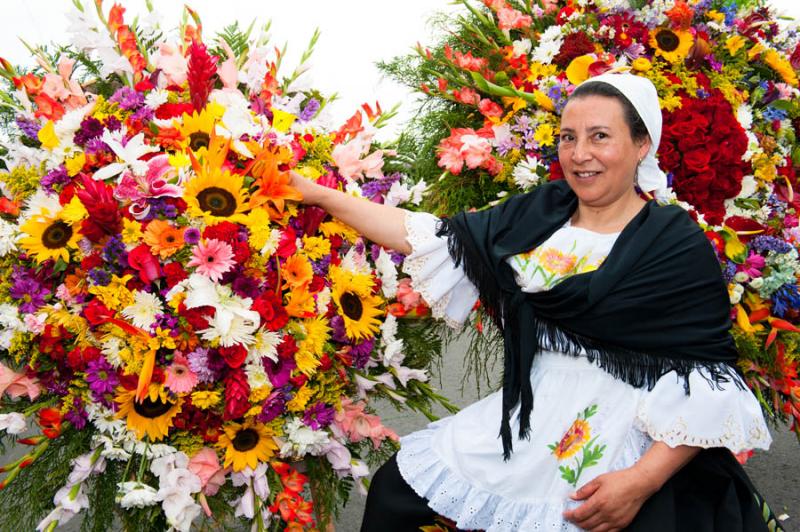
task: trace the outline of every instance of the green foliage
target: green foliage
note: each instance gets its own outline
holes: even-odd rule
[[[319,529],[325,529],[322,523],[329,523],[339,517],[341,509],[347,504],[354,483],[352,477],[340,478],[333,469],[328,460],[323,457],[310,457],[305,460],[306,472],[309,477],[313,499],[314,510],[319,521],[317,524]]]
[[[0,492],[0,507],[4,508],[0,515],[0,530],[34,530],[39,521],[53,509],[53,496],[65,484],[72,469],[70,461],[80,455],[90,451],[90,441],[93,431],[89,430],[78,431],[70,427],[58,438],[51,441],[49,446],[39,458],[21,472],[18,477]]]
[[[122,481],[124,469],[124,464],[117,461],[107,461],[104,474],[91,476],[86,483],[87,496],[92,503],[87,510],[81,526],[81,532],[104,532],[113,528],[115,517],[115,499],[118,482]]]
[[[217,38],[225,42],[231,48],[236,58],[243,57],[249,49],[249,42],[254,22],[245,30],[239,27],[238,21],[225,27],[222,31],[217,33]],[[216,46],[210,53],[224,58],[228,55],[220,46]]]

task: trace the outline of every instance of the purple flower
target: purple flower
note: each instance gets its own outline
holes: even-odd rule
[[[109,147],[100,137],[89,140],[85,145],[84,150],[87,155],[96,154],[100,152],[109,152],[111,151]]]
[[[318,402],[304,412],[302,422],[314,430],[319,430],[331,424],[334,418],[335,412],[334,408],[321,402]]]
[[[311,261],[312,270],[316,276],[326,276],[330,265],[331,257],[330,255],[327,255],[316,261]]]
[[[208,349],[204,348],[198,348],[194,351],[189,353],[187,357],[190,369],[197,374],[199,382],[212,383],[218,380],[221,375],[221,370],[225,363],[223,359]]]
[[[264,358],[262,364],[274,388],[278,388],[284,386],[289,383],[292,370],[296,368],[296,363],[293,358],[279,359],[277,363],[267,358]]]
[[[94,268],[89,271],[88,276],[93,285],[98,286],[107,286],[111,281],[111,277],[109,273],[105,270],[101,268]]]
[[[87,363],[86,375],[86,379],[94,399],[106,403],[105,394],[113,393],[116,386],[120,381],[115,370],[102,356]]]
[[[199,229],[192,227],[190,227],[185,230],[183,235],[185,243],[191,245],[197,244],[200,240],[201,236]]]
[[[103,132],[103,125],[98,119],[91,117],[85,119],[81,122],[80,129],[75,134],[73,138],[74,143],[80,146],[85,146],[88,142],[101,136]]]
[[[126,247],[124,243],[119,235],[114,235],[107,242],[103,249],[103,257],[108,264],[116,266],[117,271],[128,267]]]
[[[254,299],[259,295],[260,287],[258,281],[246,275],[238,275],[233,281],[231,288],[238,295],[242,297],[249,297]]]
[[[25,313],[34,313],[45,304],[45,298],[50,294],[50,290],[41,285],[37,280],[29,276],[25,270],[20,268],[15,270],[12,276],[12,281],[13,285],[9,291],[9,295],[14,299],[22,302],[19,307],[20,312]]]
[[[263,404],[261,413],[257,415],[257,421],[261,423],[268,423],[283,413],[287,401],[286,394],[281,391],[273,391],[266,399]]]
[[[105,119],[105,127],[110,131],[116,131],[122,128],[122,124],[119,119],[112,115]]]
[[[154,114],[155,114],[153,109],[145,106],[140,108],[133,113],[130,118],[136,121],[141,121],[145,122],[150,121],[154,118]]]
[[[124,110],[133,110],[144,104],[144,96],[135,90],[129,87],[120,87],[112,96],[108,101],[118,103],[120,108]]]
[[[43,188],[49,192],[54,192],[54,186],[67,184],[70,180],[69,176],[64,165],[60,165],[60,166],[52,170],[43,176],[40,181]]]
[[[349,344],[350,342],[346,335],[343,317],[337,315],[331,318],[330,323],[332,329],[332,333],[331,338],[336,342],[340,343]]]
[[[375,339],[371,338],[363,341],[353,346],[350,352],[353,357],[353,361],[352,364],[355,369],[363,369],[367,364],[369,362],[370,356],[373,350]]]
[[[38,133],[41,128],[41,124],[35,120],[30,120],[25,118],[19,115],[16,119],[16,123],[19,128],[23,134],[33,139],[38,140]]]
[[[300,121],[305,122],[311,120],[316,114],[320,107],[320,102],[313,98],[311,98],[303,109],[298,117]]]
[[[68,410],[64,416],[64,420],[70,422],[77,430],[81,430],[86,426],[88,415],[83,405],[83,401],[79,397],[75,397],[73,401],[73,407]]]
[[[788,253],[793,248],[790,244],[780,238],[762,235],[754,238],[751,242],[751,247],[753,248],[761,254],[764,254],[769,251],[773,251],[780,254]]]

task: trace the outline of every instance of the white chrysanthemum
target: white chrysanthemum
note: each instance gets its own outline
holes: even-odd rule
[[[316,431],[305,425],[298,418],[294,418],[285,425],[286,435],[286,442],[282,445],[280,453],[283,458],[303,456],[307,455],[318,456],[324,453],[329,440],[328,433],[323,430]]]
[[[156,295],[143,291],[137,291],[134,295],[134,303],[121,311],[122,315],[133,323],[133,325],[142,329],[147,330],[155,323],[157,314],[164,314],[164,309],[161,301]]]
[[[396,334],[398,329],[397,318],[391,314],[387,314],[387,315],[384,321],[380,326],[382,333],[382,340],[384,343],[388,343],[396,339]]]
[[[113,438],[103,434],[97,434],[93,436],[92,440],[93,448],[102,447],[101,456],[108,460],[123,461],[129,461],[132,455],[127,451],[116,443]]]
[[[356,246],[352,246],[345,255],[340,264],[341,269],[353,272],[359,274],[367,275],[371,273],[371,268],[364,254],[357,251]]]
[[[18,227],[3,220],[0,220],[0,257],[2,257],[17,250],[16,242],[20,235],[18,231]]]
[[[526,55],[530,52],[532,48],[532,44],[530,39],[525,38],[523,39],[517,40],[512,43],[513,47],[513,52],[515,56]]]
[[[150,486],[141,482],[135,481],[122,482],[117,484],[118,488],[118,492],[115,498],[116,502],[125,509],[136,508],[142,508],[154,505],[159,501],[157,490]]]
[[[23,328],[23,324],[19,317],[18,310],[16,306],[6,303],[0,304],[0,327],[15,330],[20,330]]]
[[[119,353],[126,348],[123,342],[119,337],[112,336],[108,336],[103,339],[100,349],[107,361],[116,369],[121,368],[124,364]]]
[[[170,93],[170,92],[164,89],[154,89],[147,93],[145,97],[144,102],[146,106],[152,109],[156,109],[165,103],[167,103]]]
[[[545,64],[549,64],[559,52],[563,42],[563,38],[561,26],[557,25],[552,25],[542,35],[538,45],[531,54],[531,60]]]
[[[255,364],[261,364],[262,359],[266,357],[275,362],[278,360],[277,346],[282,342],[282,335],[276,332],[260,329],[254,336],[254,342],[249,347],[246,361]]]
[[[250,389],[256,389],[271,385],[269,378],[264,369],[263,364],[259,363],[246,363],[244,367]]]
[[[270,235],[265,244],[261,250],[261,254],[265,256],[270,256],[275,253],[280,242],[281,236],[281,232],[277,229],[273,229],[270,231]]]
[[[743,129],[747,130],[751,129],[753,120],[753,112],[751,106],[745,103],[739,105],[736,112],[736,117]]]
[[[44,190],[40,188],[32,196],[27,199],[18,219],[18,224],[22,227],[31,217],[43,215],[48,216],[53,216],[59,213],[63,209],[59,201],[58,195],[54,194],[49,194]]]
[[[124,433],[126,429],[125,421],[115,418],[115,412],[99,403],[93,402],[87,402],[85,407],[89,419],[101,433],[116,437]]]
[[[382,283],[382,289],[383,293],[386,298],[393,298],[396,294],[398,283],[398,274],[397,269],[389,253],[381,248],[376,263],[376,268],[380,279]]]
[[[389,367],[397,367],[403,364],[405,356],[403,349],[403,340],[397,339],[386,344],[384,348],[383,361],[384,366]]]
[[[742,156],[742,161],[751,161],[755,155],[763,153],[763,151],[761,148],[759,140],[753,132],[749,130],[745,130],[745,133],[748,139],[748,144],[746,152]]]
[[[532,187],[540,183],[542,178],[538,173],[539,168],[542,167],[541,163],[537,157],[533,156],[527,156],[525,160],[518,163],[514,168],[512,172],[512,176],[516,185],[525,192]]]

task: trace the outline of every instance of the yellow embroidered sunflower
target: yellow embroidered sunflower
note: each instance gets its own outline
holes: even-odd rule
[[[336,305],[338,314],[343,318],[346,334],[350,339],[361,340],[372,337],[379,330],[380,322],[377,318],[384,313],[379,307],[382,301],[380,297],[372,294],[373,280],[369,274],[358,274],[332,265],[330,269],[332,299]]]
[[[126,418],[127,428],[135,432],[138,439],[142,439],[146,436],[152,441],[158,441],[164,438],[167,434],[174,418],[181,410],[181,399],[170,396],[161,385],[152,383],[149,387],[147,396],[140,402],[136,400],[136,390],[123,390],[117,394],[115,401],[120,405],[115,417],[119,419]]]
[[[539,252],[539,261],[542,267],[549,272],[564,275],[570,272],[575,266],[577,258],[574,254],[566,254],[555,248],[549,248]]]
[[[21,232],[28,235],[20,240],[20,244],[27,253],[33,256],[38,263],[51,259],[56,260],[61,259],[65,262],[69,262],[69,249],[77,249],[77,244],[81,237],[80,232],[72,225],[68,223],[59,215],[51,216],[42,214],[31,218],[20,228]]]
[[[263,424],[250,419],[241,424],[232,422],[225,425],[217,443],[218,447],[225,450],[224,467],[232,467],[235,472],[241,471],[247,467],[255,469],[259,462],[267,462],[278,451],[278,446],[273,439],[271,430]]]
[[[217,167],[205,167],[199,171],[197,175],[186,184],[183,198],[187,204],[187,213],[194,217],[202,217],[207,225],[213,225],[223,221],[244,222],[246,218],[243,213],[247,210],[248,193],[244,184],[244,176],[232,174]]]
[[[583,419],[576,419],[568,430],[552,451],[559,461],[563,460],[572,456],[578,452],[591,438],[591,428],[588,422]]]
[[[687,31],[662,27],[651,33],[649,44],[655,50],[655,54],[663,58],[670,63],[677,63],[683,61],[688,54],[694,42],[693,35]]]

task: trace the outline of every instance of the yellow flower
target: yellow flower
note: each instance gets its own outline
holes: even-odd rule
[[[213,225],[223,221],[242,222],[246,220],[244,213],[247,209],[248,192],[245,186],[243,176],[234,174],[216,167],[205,167],[199,171],[197,176],[189,181],[185,186],[183,199],[187,202],[187,215],[194,217],[202,217],[207,225]]]
[[[735,56],[738,51],[745,45],[746,40],[742,36],[738,35],[733,35],[726,40],[725,45],[731,56]]]
[[[274,441],[272,431],[267,427],[250,419],[241,424],[233,422],[226,424],[223,428],[224,432],[220,435],[217,446],[225,451],[224,467],[232,467],[234,472],[239,472],[248,467],[255,470],[259,463],[264,463],[274,456],[278,450],[278,446]]]
[[[295,393],[295,395],[286,405],[287,410],[291,412],[300,412],[304,410],[314,392],[306,383]]]
[[[295,355],[296,370],[310,377],[316,373],[316,368],[320,366],[321,363],[315,354],[304,348],[300,348]]]
[[[534,134],[534,140],[541,146],[552,146],[555,141],[555,131],[552,125],[548,124],[540,124],[537,128]]]
[[[633,70],[640,72],[646,72],[652,68],[652,64],[646,57],[641,57],[636,59],[632,62],[632,66]]]
[[[305,337],[300,344],[301,347],[307,349],[317,357],[323,354],[325,343],[329,340],[330,329],[327,319],[323,316],[317,316],[317,317],[305,320],[302,323],[305,331]]]
[[[670,63],[675,63],[682,62],[688,54],[693,44],[694,38],[690,32],[683,30],[678,30],[662,27],[651,33],[649,44],[655,51],[656,55],[660,56]]]
[[[69,203],[65,205],[61,212],[61,218],[71,225],[80,222],[88,217],[88,212],[83,204],[77,196],[73,196]]]
[[[298,117],[294,115],[276,108],[272,109],[273,115],[273,122],[272,124],[273,128],[283,133],[287,132],[288,130],[297,118]]]
[[[173,419],[181,410],[181,400],[170,396],[161,385],[152,383],[149,387],[147,396],[140,402],[135,399],[136,391],[121,389],[114,401],[119,404],[119,409],[115,415],[116,419],[126,419],[128,429],[135,432],[138,439],[142,439],[146,436],[152,441],[159,441],[167,435],[172,424]]]
[[[111,310],[121,310],[126,307],[134,304],[135,300],[131,291],[127,289],[126,284],[133,276],[129,274],[122,277],[116,275],[112,275],[112,281],[106,286],[102,286],[96,285],[89,288],[88,291],[99,299]]]
[[[41,128],[37,134],[37,136],[42,145],[45,149],[52,150],[59,146],[60,142],[55,132],[54,123],[49,119],[46,124]]]
[[[541,108],[547,111],[554,112],[555,108],[554,104],[550,97],[540,90],[535,90],[534,95],[537,105]]]
[[[221,402],[221,395],[219,391],[211,390],[205,390],[203,391],[196,391],[191,394],[192,404],[198,408],[204,410],[215,406]]]
[[[143,237],[143,233],[141,229],[141,223],[135,220],[131,220],[123,217],[123,229],[121,233],[122,239],[125,244],[132,245],[138,245],[141,241]]]
[[[763,59],[765,63],[781,76],[784,82],[792,86],[797,87],[798,83],[798,78],[796,73],[790,62],[783,57],[776,51],[771,49],[770,49],[765,52]]]
[[[62,259],[65,263],[70,261],[69,249],[76,249],[81,236],[80,232],[70,224],[58,213],[57,215],[41,214],[30,218],[20,229],[21,233],[28,235],[21,239],[20,243],[25,251],[34,257],[38,264],[50,259],[55,260]]]
[[[511,107],[511,114],[515,113],[518,111],[527,107],[528,103],[526,100],[520,97],[502,97],[503,104],[507,107]]]
[[[591,428],[588,422],[582,419],[576,419],[557,445],[553,449],[553,453],[557,458],[560,461],[570,457],[577,453],[591,438]]]
[[[223,115],[224,109],[218,104],[212,102],[205,107],[199,114],[195,111],[191,115],[184,113],[182,117],[182,123],[179,128],[180,133],[184,140],[182,144],[184,149],[188,149],[197,154],[198,157],[204,156],[207,151],[216,121]]]
[[[337,313],[343,318],[346,334],[350,339],[361,340],[374,336],[380,325],[378,318],[384,312],[379,308],[382,301],[380,297],[372,294],[373,280],[369,274],[358,274],[333,265],[330,269],[330,277],[332,282],[331,295],[337,309]]]
[[[268,242],[272,234],[272,229],[270,228],[271,220],[268,211],[262,208],[256,208],[250,212],[242,223],[248,227],[250,232],[249,241],[250,246],[257,250],[261,250]]]
[[[85,154],[83,152],[79,152],[71,158],[65,160],[65,165],[67,172],[70,177],[73,177],[79,173],[83,168],[85,164],[86,160]]]
[[[358,233],[355,230],[338,220],[332,220],[320,224],[320,232],[326,237],[330,238],[331,235],[339,235],[346,239],[352,243],[356,241],[358,237]]]
[[[567,67],[565,72],[571,84],[578,85],[589,78],[589,67],[597,60],[595,54],[586,54],[573,59]]]
[[[331,247],[330,241],[324,238],[316,236],[304,236],[302,240],[303,244],[302,252],[311,260],[318,260],[330,253]]]
[[[707,15],[709,19],[720,24],[724,22],[725,18],[725,14],[718,11],[712,9],[707,12]]]
[[[271,385],[268,384],[252,389],[249,396],[249,401],[252,403],[260,403],[266,399],[269,396],[273,389]],[[258,405],[258,408],[261,409],[261,405]]]
[[[752,60],[760,55],[766,49],[761,43],[757,42],[748,52],[748,60]]]

